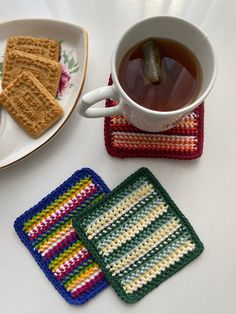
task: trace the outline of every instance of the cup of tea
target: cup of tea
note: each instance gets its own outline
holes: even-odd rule
[[[79,112],[83,117],[94,118],[116,115],[124,115],[132,125],[145,131],[158,132],[170,129],[178,123],[179,119],[190,112],[202,103],[213,87],[216,76],[217,68],[213,48],[207,35],[195,25],[183,19],[170,16],[157,16],[140,21],[125,32],[114,48],[111,60],[111,72],[113,85],[99,88],[84,95],[81,99],[79,106]],[[117,105],[109,108],[90,108],[94,103],[109,98],[117,101]]]

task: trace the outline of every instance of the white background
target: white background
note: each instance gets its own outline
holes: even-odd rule
[[[168,14],[183,17],[200,26],[209,36],[215,48],[219,66],[218,75],[214,89],[206,101],[204,154],[200,159],[193,161],[185,161],[157,159],[128,159],[122,160],[111,157],[105,151],[103,135],[103,119],[91,120],[79,117],[76,110],[63,130],[53,140],[34,155],[15,165],[0,172],[0,314],[68,314],[72,313],[95,314],[122,313],[195,314],[236,314],[236,208],[235,204],[236,182],[236,43],[236,2],[227,0],[98,0],[47,0],[43,1],[21,0],[0,0],[1,21],[27,17],[44,17],[64,20],[83,26],[89,33],[89,59],[87,77],[83,93],[106,84],[109,76],[109,60],[114,43],[129,26],[143,18],[161,14]],[[110,188],[113,188],[139,167],[146,166],[154,173],[184,213],[189,219],[205,245],[205,252],[193,262],[134,305],[127,305],[118,298],[112,288],[108,288],[82,307],[68,305],[48,281],[27,250],[21,243],[13,229],[14,220],[60,184],[76,170],[84,166],[93,168],[103,178]]]

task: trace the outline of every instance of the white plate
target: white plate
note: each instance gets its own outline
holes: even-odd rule
[[[63,65],[63,72],[61,82],[61,87],[58,99],[64,110],[64,117],[59,121],[38,139],[33,139],[22,130],[4,109],[0,109],[0,169],[8,166],[24,158],[38,149],[48,142],[63,126],[68,119],[75,107],[83,87],[86,74],[88,49],[88,40],[86,31],[82,28],[78,26],[64,22],[54,20],[42,19],[24,19],[11,21],[0,24],[0,80],[1,76],[3,56],[7,39],[10,35],[27,35],[57,39],[61,41],[61,59],[60,61]]]

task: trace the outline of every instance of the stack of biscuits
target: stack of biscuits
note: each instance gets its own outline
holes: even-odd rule
[[[43,133],[51,126],[63,116],[63,109],[55,99],[57,92],[62,70],[61,64],[59,63],[60,51],[60,45],[57,40],[42,38],[36,38],[28,36],[13,36],[8,39],[6,47],[3,68],[2,86],[3,90],[0,96],[0,103],[10,114],[21,127],[30,135],[35,138],[39,137]]]

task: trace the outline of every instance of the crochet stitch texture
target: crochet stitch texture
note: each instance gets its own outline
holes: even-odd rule
[[[194,159],[202,156],[204,135],[204,104],[201,104],[198,108],[181,119],[178,125],[169,130],[163,132],[157,133],[146,132],[137,128],[130,124],[124,116],[113,116],[105,118],[104,131],[105,144],[107,151],[111,156],[123,158],[141,157],[152,158]],[[108,99],[106,102],[106,107],[111,107],[116,105],[116,101]],[[110,78],[109,85],[112,85],[112,80]]]
[[[53,285],[68,302],[72,304],[81,304],[88,300],[108,285],[108,284],[100,268],[77,235],[72,225],[72,217],[79,211],[83,211],[87,206],[95,203],[100,200],[110,191],[101,178],[90,169],[84,168],[81,170],[77,171],[67,180],[55,190],[17,219],[14,225],[17,233],[22,241],[28,249]]]
[[[77,232],[101,267],[108,280],[122,299],[129,303],[134,303],[175,273],[199,255],[203,250],[203,245],[188,221],[183,215],[157,180],[148,169],[142,168],[129,177],[102,200],[74,217],[73,224]]]

